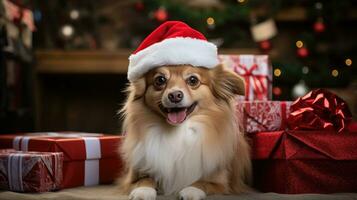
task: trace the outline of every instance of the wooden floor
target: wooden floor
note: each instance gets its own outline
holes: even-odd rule
[[[0,191],[0,199],[3,200],[40,200],[44,199],[49,200],[96,200],[127,200],[129,197],[117,194],[116,186],[108,185],[101,185],[103,186],[89,187],[80,187],[71,189],[67,189],[56,192],[51,192],[40,194],[27,194],[11,192],[4,191]],[[357,193],[333,194],[328,195],[326,194],[307,194],[291,195],[271,193],[252,193],[254,194],[230,195],[225,195],[209,196],[205,199],[210,200],[275,200],[322,200],[352,200],[357,199]],[[177,196],[171,195],[173,196],[158,196],[157,199],[160,200],[177,200]]]

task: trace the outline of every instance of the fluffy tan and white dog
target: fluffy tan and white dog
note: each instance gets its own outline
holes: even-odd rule
[[[124,129],[127,134],[120,150],[122,156],[126,164],[126,170],[118,181],[122,193],[130,195],[130,199],[155,199],[157,194],[178,194],[181,200],[189,200],[204,199],[206,195],[217,194],[236,194],[249,191],[248,184],[251,178],[251,163],[249,153],[249,146],[243,135],[239,130],[235,116],[235,95],[244,95],[244,80],[234,73],[225,69],[220,65],[211,69],[182,65],[166,66],[168,65],[152,69],[139,79],[132,81],[127,89],[128,97],[122,111],[124,118]]]

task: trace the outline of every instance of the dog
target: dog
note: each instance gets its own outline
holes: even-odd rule
[[[126,136],[120,148],[120,153],[126,165],[125,171],[118,180],[119,190],[124,194],[128,194],[131,199],[156,199],[157,193],[166,195],[177,194],[183,200],[205,199],[206,195],[221,194],[238,194],[250,191],[251,173],[250,148],[243,134],[239,129],[235,115],[235,95],[244,95],[245,88],[244,81],[240,76],[226,69],[221,65],[211,69],[186,65],[178,65],[172,66],[168,65],[152,69],[139,79],[131,82],[127,89],[128,97],[121,111],[124,119],[123,127],[126,132]]]

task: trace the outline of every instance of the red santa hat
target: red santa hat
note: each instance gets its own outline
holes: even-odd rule
[[[179,21],[167,21],[161,25],[156,29],[146,38],[129,58],[128,77],[129,81],[133,81],[139,78],[151,69],[166,65],[191,65],[195,67],[213,68],[218,65],[217,47],[212,43],[208,42],[204,35],[196,30],[195,30],[184,23]]]

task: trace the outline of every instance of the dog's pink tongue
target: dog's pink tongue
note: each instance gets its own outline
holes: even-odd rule
[[[183,110],[178,112],[174,112],[168,113],[168,119],[171,123],[176,124],[182,123],[185,120],[186,116],[186,109]]]

